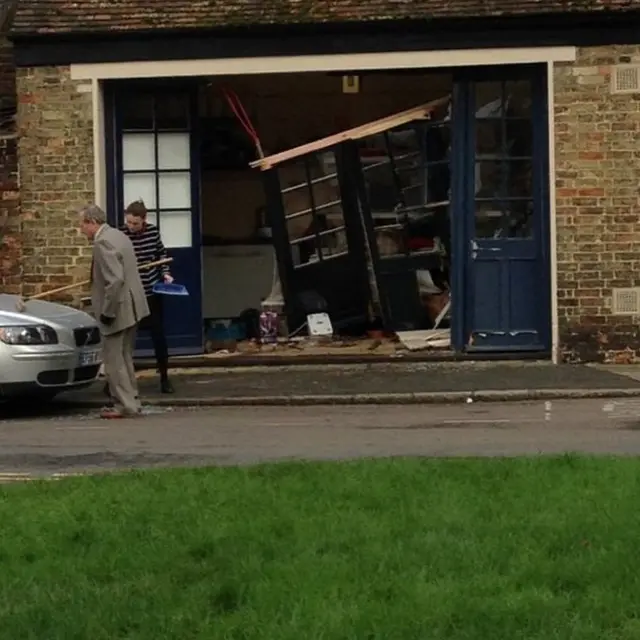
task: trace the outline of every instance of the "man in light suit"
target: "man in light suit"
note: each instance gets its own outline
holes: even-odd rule
[[[108,419],[126,418],[139,415],[140,409],[133,359],[137,323],[150,314],[137,266],[133,245],[125,234],[107,224],[105,213],[96,205],[88,205],[80,211],[80,231],[93,241],[93,255],[91,273],[91,295],[92,305],[103,339],[103,352],[104,368],[111,396],[115,401],[115,407],[103,410],[102,417]]]

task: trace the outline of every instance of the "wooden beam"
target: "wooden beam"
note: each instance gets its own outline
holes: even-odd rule
[[[250,166],[264,171],[284,162],[312,153],[324,150],[346,141],[360,139],[381,133],[413,121],[429,119],[435,109],[447,103],[450,99],[450,95],[438,99],[413,108],[327,137],[251,162]]]

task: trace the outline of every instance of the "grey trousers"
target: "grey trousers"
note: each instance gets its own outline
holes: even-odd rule
[[[133,357],[136,334],[136,327],[134,326],[114,334],[103,336],[103,352],[104,370],[111,396],[114,400],[116,409],[127,414],[135,414],[139,412],[141,407],[138,398],[138,390],[133,361]]]

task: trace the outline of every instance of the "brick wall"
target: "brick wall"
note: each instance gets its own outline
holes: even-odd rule
[[[17,72],[19,146],[20,192],[22,204],[23,254],[23,295],[30,295],[43,289],[64,285],[87,278],[90,255],[90,247],[86,239],[78,233],[77,209],[93,200],[94,195],[92,99],[89,85],[71,80],[68,67],[43,67],[39,68],[20,68]]]
[[[20,207],[18,183],[17,136],[15,126],[16,91],[15,80],[15,70],[11,45],[6,39],[0,38],[0,292],[15,293],[20,292],[22,251],[20,220]]]
[[[640,234],[639,199],[640,153],[636,150],[640,133],[640,95],[611,96],[609,85],[612,65],[622,62],[640,62],[640,46],[579,49],[577,63],[556,65],[554,76],[555,87],[558,295],[561,348],[565,361],[640,361],[640,318],[620,318],[611,315],[611,289],[640,285]],[[68,68],[19,69],[17,75],[20,176],[23,242],[22,265],[24,294],[86,278],[90,245],[78,234],[75,211],[94,196],[91,94],[87,85],[70,80]],[[10,211],[12,229],[19,229],[18,196],[15,187],[15,140],[0,138],[0,214]],[[20,280],[19,266],[20,246],[18,233],[9,232],[0,252],[3,284],[16,287]],[[331,127],[348,126],[357,108],[342,114],[344,122],[331,121]],[[271,86],[265,97],[277,102],[282,95]],[[405,94],[411,107],[419,96]],[[275,136],[272,146],[280,146],[284,141]],[[336,100],[345,98],[333,86]],[[4,84],[0,59],[0,88]],[[258,119],[259,130],[267,126]]]
[[[640,285],[640,153],[638,149],[640,130],[640,95],[610,95],[611,65],[627,62],[640,62],[640,47],[579,48],[577,63],[557,65],[555,69],[555,131],[556,151],[558,294],[561,349],[565,361],[633,362],[640,359],[640,319],[611,316],[612,288]]]

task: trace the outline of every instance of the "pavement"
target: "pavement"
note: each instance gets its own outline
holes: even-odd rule
[[[554,365],[548,362],[450,362],[446,363],[388,363],[357,365],[312,365],[179,369],[172,372],[176,393],[169,396],[160,394],[158,378],[152,370],[139,372],[140,393],[145,403],[158,406],[318,405],[353,404],[417,404],[457,402],[469,398],[478,401],[519,401],[535,399],[630,397],[640,396],[640,367],[601,367],[568,364]],[[101,383],[88,390],[61,395],[61,406],[95,407],[104,405]]]
[[[311,460],[336,460],[363,457],[412,456],[507,456],[569,453],[640,455],[640,397],[615,400],[562,400],[515,403],[460,403],[451,405],[353,406],[331,406],[311,411],[304,407],[216,407],[192,409],[149,408],[145,417],[119,421],[101,421],[96,410],[60,415],[15,418],[11,420],[0,420],[0,481],[9,482],[44,477],[52,478],[75,474],[120,471],[135,468],[250,464],[294,459]]]

